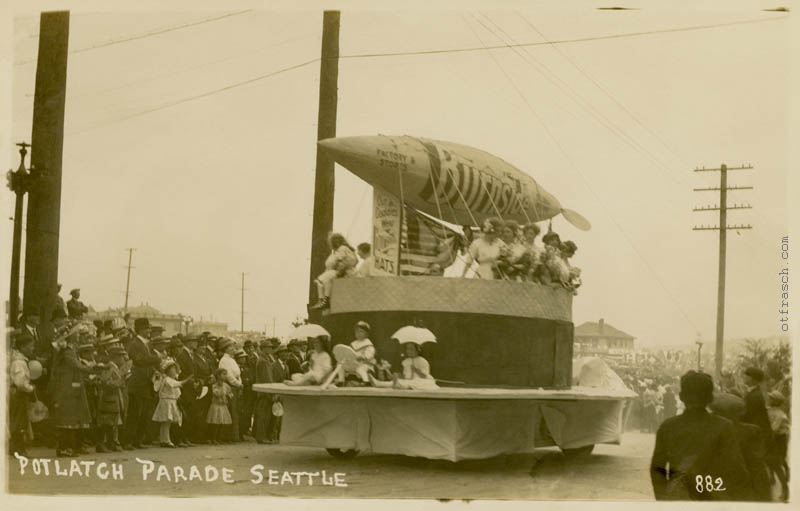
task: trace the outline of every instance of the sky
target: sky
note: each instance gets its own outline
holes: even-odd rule
[[[601,319],[635,336],[641,345],[682,344],[715,338],[718,234],[692,231],[693,224],[717,224],[714,213],[692,213],[693,206],[718,204],[715,194],[692,192],[693,187],[718,186],[718,173],[692,173],[694,167],[751,164],[755,170],[730,173],[729,183],[755,189],[730,192],[729,202],[751,204],[754,209],[729,212],[729,224],[751,224],[754,229],[728,232],[726,337],[766,337],[780,334],[780,240],[789,229],[791,14],[761,11],[776,2],[738,0],[730,2],[611,3],[641,8],[628,11],[596,10],[609,2],[503,4],[504,9],[470,2],[470,9],[393,9],[346,3],[341,10],[340,54],[344,56],[477,47],[477,51],[341,59],[339,66],[338,135],[405,134],[462,143],[494,153],[531,175],[563,204],[591,220],[591,232],[579,231],[557,216],[552,227],[580,247],[572,262],[583,269],[583,284],[573,306],[574,324]],[[245,272],[245,329],[288,331],[291,321],[306,314],[319,78],[318,61],[254,81],[250,80],[319,58],[323,12],[275,4],[227,2],[224,7],[153,10],[146,1],[136,10],[115,11],[87,3],[71,12],[63,172],[59,279],[66,289],[81,287],[83,300],[98,309],[123,305],[128,248],[134,246],[130,304],[148,303],[162,311],[239,325],[241,272]],[[39,14],[20,6],[14,12],[11,64],[11,140],[30,140]],[[355,244],[369,239],[371,218],[371,187],[337,166],[334,227]],[[550,45],[486,50],[482,47],[591,38]],[[19,157],[5,146],[8,166],[16,169]],[[2,199],[12,213],[11,193]]]

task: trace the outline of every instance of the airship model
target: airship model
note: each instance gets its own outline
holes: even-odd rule
[[[317,143],[333,160],[368,183],[380,187],[399,198],[408,206],[451,223],[461,225],[481,225],[486,218],[499,217],[524,223],[539,222],[560,215],[580,230],[588,230],[591,224],[577,212],[563,207],[557,199],[540,185],[528,174],[500,158],[482,150],[459,144],[409,136],[378,136],[339,137],[321,140]]]

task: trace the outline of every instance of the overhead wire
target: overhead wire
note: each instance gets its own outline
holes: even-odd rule
[[[710,29],[731,26],[782,20],[785,16],[764,19],[754,19],[731,22],[664,29],[589,37],[513,44],[509,46],[524,47],[562,44],[640,36],[663,33],[669,33]],[[229,90],[312,64],[321,60],[319,57],[305,62],[269,73],[197,95],[191,96],[128,115],[88,128],[70,134],[77,134],[92,130],[112,124],[158,111]],[[508,44],[493,46],[426,50],[402,52],[341,55],[337,58],[341,60],[352,59],[404,56],[485,51],[487,50],[509,48]],[[231,13],[225,16],[230,16],[247,12],[250,10]],[[173,30],[186,27],[172,27]],[[208,22],[214,19],[202,21]],[[164,28],[161,32],[168,30]]]
[[[649,35],[702,30],[749,24],[760,23],[783,20],[789,16],[777,16],[769,18],[759,18],[720,23],[669,28],[635,32],[612,34],[597,36],[556,40],[545,42],[538,42],[516,43],[513,47],[528,47],[558,44],[565,44],[643,36]],[[428,55],[453,53],[480,52],[488,50],[508,48],[506,44],[482,47],[472,47],[407,51],[399,52],[367,53],[347,55],[339,55],[339,59],[350,59]]]
[[[599,124],[607,129],[630,147],[649,160],[664,173],[667,178],[674,179],[666,171],[667,167],[655,158],[652,153],[630,136],[620,127],[616,125],[604,114],[595,108],[589,101],[584,98],[571,86],[552,71],[545,64],[538,61],[526,48],[522,48],[526,55],[521,54],[512,44],[507,46],[524,61],[573,101],[577,105],[596,120]],[[514,43],[514,38],[508,34],[505,30],[483,13],[483,16],[509,39]],[[476,17],[476,21],[502,41],[502,37]],[[532,59],[532,62],[527,59],[525,55]],[[548,72],[552,77],[548,76]]]
[[[155,30],[148,32],[120,39],[115,39],[95,44],[94,45],[69,51],[69,54],[76,54],[127,42],[142,39],[149,37],[208,23],[251,12],[254,9],[248,9],[237,11],[210,18],[206,18],[201,20]],[[16,66],[20,66],[38,61],[36,57],[22,61],[18,61],[13,64]]]
[[[84,133],[90,131],[118,122],[124,121],[192,101],[230,90],[263,80],[283,73],[304,67],[319,61],[319,57],[301,63],[290,66],[271,72],[205,92],[166,103],[155,107],[140,111],[127,115],[86,128],[69,133],[66,135],[75,135]]]
[[[620,232],[634,251],[650,272],[656,281],[671,300],[677,309],[683,316],[686,321],[696,330],[699,329],[680,305],[677,299],[669,289],[668,289],[654,269],[636,246],[628,234],[610,212],[605,204],[591,185],[586,177],[553,134],[510,76],[491,52],[487,51],[490,56],[497,66],[506,77],[511,85],[517,92],[543,127],[548,135],[557,147],[565,159],[575,172],[579,175],[602,208],[608,217]],[[484,44],[482,39],[465,18],[464,20],[467,26],[481,43]]]

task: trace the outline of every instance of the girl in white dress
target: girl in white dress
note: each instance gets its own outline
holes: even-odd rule
[[[430,366],[428,362],[421,354],[421,346],[412,342],[408,342],[404,344],[405,357],[402,362],[402,372],[395,385],[396,388],[423,389],[437,388],[436,383],[430,372]]]
[[[370,333],[370,325],[364,321],[359,321],[356,325],[354,331],[356,339],[351,342],[350,346],[356,353],[359,364],[356,373],[363,383],[370,383],[370,371],[376,366],[375,353],[375,349],[372,342],[368,337]]]
[[[490,280],[495,278],[494,269],[496,263],[506,246],[505,244],[498,236],[503,224],[499,218],[489,218],[484,222],[482,230],[484,235],[475,239],[470,246],[467,255],[467,260],[462,275],[465,276],[468,271],[472,266],[473,262],[478,262],[478,267],[476,275],[480,278]]]
[[[302,374],[296,374],[292,375],[291,380],[286,382],[287,385],[318,385],[322,383],[332,370],[332,360],[330,355],[326,349],[325,342],[323,337],[317,337],[312,339],[311,344],[312,350],[309,361],[309,370]]]
[[[172,359],[167,358],[162,365],[162,371],[164,374],[157,381],[154,386],[158,393],[159,399],[157,406],[152,417],[152,421],[160,423],[160,443],[161,447],[168,447],[172,448],[177,447],[171,442],[170,435],[170,428],[173,423],[179,426],[182,424],[182,415],[177,403],[177,399],[181,396],[181,387],[192,379],[192,376],[182,381],[178,381],[178,367],[176,362]]]

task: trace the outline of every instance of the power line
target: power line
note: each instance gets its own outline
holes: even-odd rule
[[[680,305],[677,299],[669,290],[647,260],[639,250],[625,231],[610,212],[605,204],[593,188],[588,180],[578,167],[552,132],[502,66],[495,58],[493,54],[487,51],[497,65],[520,96],[542,126],[549,137],[557,147],[565,159],[575,172],[577,172],[611,221],[620,232],[637,255],[647,268],[666,294],[670,298],[677,309],[684,317],[689,324],[697,331],[697,327]],[[482,40],[469,23],[467,23],[468,28],[473,32],[478,40],[483,44]]]
[[[113,123],[120,122],[168,108],[223,92],[246,85],[274,76],[296,69],[304,67],[319,61],[319,57],[311,60],[249,79],[199,94],[170,102],[145,110],[121,117],[84,129],[69,133],[68,135],[76,135],[97,129]]]
[[[617,126],[606,116],[583,97],[571,86],[551,70],[545,64],[538,62],[528,50],[524,48],[525,53],[532,61],[530,61],[509,43],[508,47],[518,55],[525,62],[531,66],[551,83],[560,90],[578,106],[595,119],[601,125],[641,155],[647,158],[667,176],[667,167],[655,158],[652,153],[625,132],[622,128]],[[514,42],[513,38],[501,27],[483,13],[482,15],[509,39]],[[504,40],[497,33],[481,21],[476,18],[478,22],[499,39]],[[552,75],[552,78],[548,74]]]
[[[527,47],[596,41],[668,33],[694,31],[740,25],[760,23],[787,19],[786,15],[767,19],[761,18],[722,23],[690,26],[655,30],[605,35],[579,38],[513,44],[512,47]],[[499,49],[507,49],[509,44],[480,47],[472,47],[445,49],[437,49],[397,52],[356,54],[350,55],[340,55],[339,59],[349,59],[406,56],[427,55],[454,53],[476,52]]]
[[[168,27],[120,39],[116,39],[103,42],[90,46],[70,51],[69,54],[76,54],[127,42],[187,28],[247,13],[253,11],[253,9],[244,10],[228,13],[223,15],[175,26]],[[25,65],[31,63],[36,62],[38,58],[33,58],[27,60],[15,62],[15,66]]]
[[[643,123],[638,116],[617,99],[612,93],[597,80],[593,77],[565,52],[560,49],[557,45],[552,45],[553,49],[586,78],[599,90],[603,93],[632,119],[655,138],[670,152],[681,162],[683,162],[682,156],[669,146],[663,138],[653,130]],[[524,21],[545,41],[549,41],[547,37],[526,17],[517,11],[516,14]]]
[[[783,19],[784,17],[757,19],[707,25],[701,25],[641,32],[625,33],[591,37],[515,44],[511,45],[507,44],[492,46],[463,48],[457,49],[440,49],[405,52],[366,54],[340,55],[338,59],[351,59],[385,57],[423,55],[483,51],[513,47],[522,47],[552,45],[599,40],[639,36],[653,34],[700,30],[736,25],[758,23]],[[199,99],[255,82],[318,62],[321,58],[316,58],[311,60],[253,78],[200,94],[177,100],[152,108],[125,116],[68,134],[75,135],[96,129],[107,125],[137,117]]]

